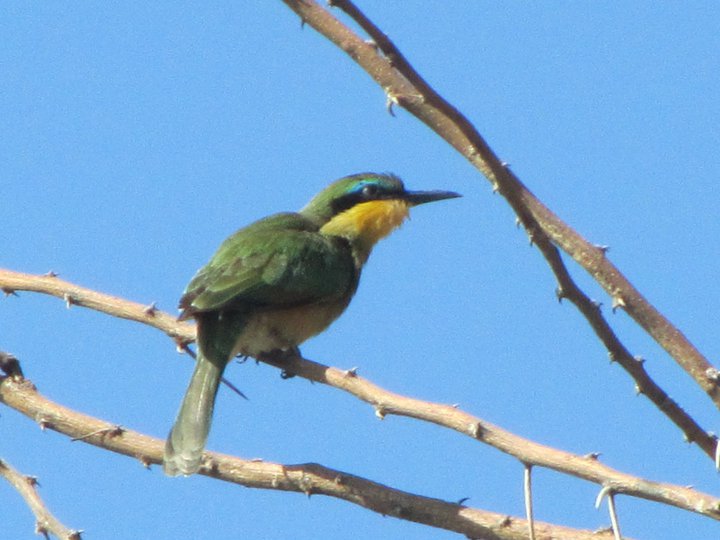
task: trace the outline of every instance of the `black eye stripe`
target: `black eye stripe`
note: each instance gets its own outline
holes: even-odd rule
[[[398,198],[401,193],[395,190],[385,190],[380,186],[376,184],[366,184],[360,190],[348,193],[331,202],[334,216],[351,208],[357,204],[374,200],[378,200]]]

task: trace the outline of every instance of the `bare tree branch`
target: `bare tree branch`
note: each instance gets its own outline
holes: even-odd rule
[[[60,279],[53,273],[42,275],[32,275],[8,270],[0,269],[0,290],[4,291],[6,295],[14,295],[16,291],[30,291],[50,295],[64,300],[68,308],[74,305],[85,307],[117,317],[143,323],[161,330],[180,344],[191,343],[195,338],[195,324],[179,322],[176,317],[164,312],[160,311],[154,303],[145,305],[88,289]]]
[[[684,487],[647,480],[618,471],[599,462],[594,454],[581,456],[546,446],[521,437],[450,405],[428,402],[392,393],[359,376],[353,371],[342,370],[301,358],[274,360],[268,357],[261,360],[295,375],[342,390],[372,405],[380,417],[392,414],[409,417],[433,423],[468,436],[515,457],[524,464],[548,468],[604,486],[610,486],[614,492],[664,503],[720,520],[720,499]],[[174,321],[170,315],[158,311],[151,317],[145,316],[143,305],[92,291],[67,282],[62,282],[71,289],[77,299],[93,299],[93,309],[112,315],[121,312],[124,318],[155,326],[176,340],[189,343],[194,337],[194,328],[190,325]],[[63,291],[57,287],[57,277],[48,282],[48,278],[0,270],[0,287],[16,290],[30,290],[63,298]],[[108,430],[108,425],[98,426],[83,433],[92,433],[95,429]]]
[[[427,402],[391,393],[358,376],[354,371],[344,371],[300,358],[279,362],[264,357],[265,362],[302,377],[341,389],[372,405],[380,418],[391,413],[414,418],[452,429],[516,457],[525,467],[526,506],[531,522],[401,491],[314,463],[287,465],[245,460],[208,451],[201,474],[251,487],[327,495],[352,502],[380,513],[461,533],[472,538],[507,539],[527,538],[528,530],[533,538],[621,538],[613,496],[623,494],[653,500],[720,520],[720,499],[688,488],[637,478],[600,464],[594,455],[581,456],[548,447],[520,437],[451,406]],[[621,343],[596,304],[573,281],[557,247],[566,252],[597,281],[612,298],[613,308],[622,308],[679,363],[720,409],[720,373],[658,310],[654,308],[606,257],[605,249],[588,242],[539,201],[494,153],[465,116],[446,101],[420,76],[388,37],[349,0],[336,0],[328,2],[346,12],[376,43],[369,45],[312,0],[283,0],[299,16],[352,57],[386,92],[389,102],[402,106],[435,131],[479,169],[513,208],[532,241],[538,246],[558,281],[558,299],[568,298],[585,317],[613,358],[633,377],[638,392],[645,395],[682,430],[688,441],[697,442],[706,454],[717,461],[720,453],[716,437],[707,432],[651,379],[642,363]],[[69,435],[73,441],[81,441],[139,459],[145,466],[162,461],[162,441],[71,410],[42,397],[23,376],[15,359],[6,355],[1,358],[10,376],[0,378],[0,401],[37,421],[41,426]],[[531,468],[538,465],[602,485],[599,500],[607,494],[613,531],[596,533],[532,521]],[[183,323],[152,305],[143,305],[86,289],[57,278],[54,274],[36,277],[0,269],[0,290],[9,295],[20,289],[53,295],[64,300],[68,306],[79,305],[156,327],[166,333],[182,348],[195,339],[194,325]],[[81,533],[67,529],[48,512],[36,492],[34,480],[24,477],[0,459],[0,472],[23,496],[37,517],[37,532],[77,540]]]
[[[287,465],[251,460],[211,452],[207,452],[200,474],[249,487],[304,493],[309,496],[317,494],[330,496],[362,506],[378,513],[461,533],[471,538],[494,540],[516,540],[524,538],[528,526],[525,520],[405,492],[350,474],[312,463]],[[145,466],[162,463],[164,441],[74,411],[49,400],[38,393],[30,381],[14,377],[0,377],[0,401],[39,423],[42,428],[51,429],[69,436],[75,441],[80,441],[138,459]],[[540,539],[593,540],[610,539],[611,535],[535,522],[536,537]],[[77,536],[68,536],[67,540],[78,540]]]
[[[613,300],[613,306],[622,308],[672,356],[720,408],[719,371],[656,309],[639,292],[607,258],[604,248],[591,244],[561,220],[535,197],[495,154],[467,118],[432,89],[407,61],[394,44],[349,0],[335,0],[330,3],[340,8],[358,23],[376,44],[368,44],[313,0],[283,0],[301,19],[338,46],[362,67],[383,89],[391,102],[399,104],[437,133],[485,175],[495,189],[508,201],[531,238],[540,248],[558,280],[561,292],[580,308],[611,354],[635,379],[638,390],[644,394],[683,431],[687,440],[696,442],[714,460],[716,439],[705,431],[655,383],[619,342],[597,308],[587,310],[588,298],[574,285],[555,247],[559,246],[577,262],[603,287]]]
[[[38,483],[35,477],[23,475],[11,466],[7,461],[0,459],[0,476],[6,479],[18,492],[23,498],[35,516],[36,520],[35,533],[44,535],[47,538],[50,533],[61,540],[80,540],[81,531],[72,530],[61,523],[49,510],[39,495],[37,489]]]

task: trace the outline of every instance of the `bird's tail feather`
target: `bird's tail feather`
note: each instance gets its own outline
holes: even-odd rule
[[[175,422],[166,442],[163,461],[164,472],[169,476],[188,475],[194,474],[199,470],[210,427],[215,400],[224,366],[220,367],[199,353],[195,369]]]

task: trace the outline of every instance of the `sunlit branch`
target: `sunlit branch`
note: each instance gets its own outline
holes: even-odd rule
[[[350,474],[312,463],[285,465],[254,460],[247,460],[207,451],[200,474],[249,487],[303,493],[307,495],[327,495],[359,505],[384,515],[458,532],[470,538],[485,538],[493,540],[515,540],[528,528],[525,520],[405,492]],[[72,410],[51,401],[39,394],[30,381],[15,377],[0,377],[0,401],[39,423],[42,428],[51,429],[69,436],[74,441],[80,441],[137,459],[144,466],[162,463],[164,441],[119,426]],[[598,535],[590,531],[574,529],[536,522],[535,527],[541,539],[590,540],[609,540],[609,535]],[[77,536],[66,539],[76,540]]]
[[[720,499],[683,487],[646,480],[618,471],[599,462],[594,454],[581,456],[553,448],[522,438],[454,406],[423,401],[390,392],[359,376],[355,370],[343,370],[298,357],[275,362],[269,356],[264,362],[306,379],[328,385],[347,392],[371,405],[381,417],[395,414],[433,423],[477,440],[515,457],[522,463],[551,469],[601,485],[612,485],[615,492],[668,504],[705,515],[714,519],[720,519]],[[176,322],[169,314],[157,311],[150,317],[144,314],[145,306],[115,297],[95,292],[64,281],[78,299],[93,298],[92,309],[114,315],[121,309],[124,318],[160,328],[175,340],[186,343],[194,339],[194,328],[189,324]],[[6,288],[10,282],[14,290],[31,290],[63,298],[62,290],[57,289],[57,279],[0,270],[0,287]],[[9,274],[13,280],[6,279]]]
[[[74,530],[70,529],[64,525],[50,512],[38,493],[37,489],[38,483],[35,477],[23,475],[11,466],[8,462],[0,458],[0,476],[6,479],[23,498],[35,517],[36,521],[35,530],[36,534],[47,536],[51,534],[61,540],[80,540],[81,531]]]

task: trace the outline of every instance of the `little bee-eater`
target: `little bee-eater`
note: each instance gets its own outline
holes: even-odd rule
[[[174,425],[167,439],[164,456],[164,471],[169,475],[189,475],[198,472],[209,431],[217,391],[226,365],[237,355],[257,358],[282,351],[297,351],[298,345],[327,328],[347,307],[357,288],[362,268],[375,244],[403,222],[409,216],[409,208],[424,203],[457,197],[457,193],[446,191],[407,191],[400,179],[392,175],[365,173],[349,176],[338,180],[322,191],[297,213],[279,213],[260,220],[240,230],[225,240],[208,264],[199,270],[187,287],[180,301],[181,319],[194,318],[197,324],[197,360],[195,369]]]

